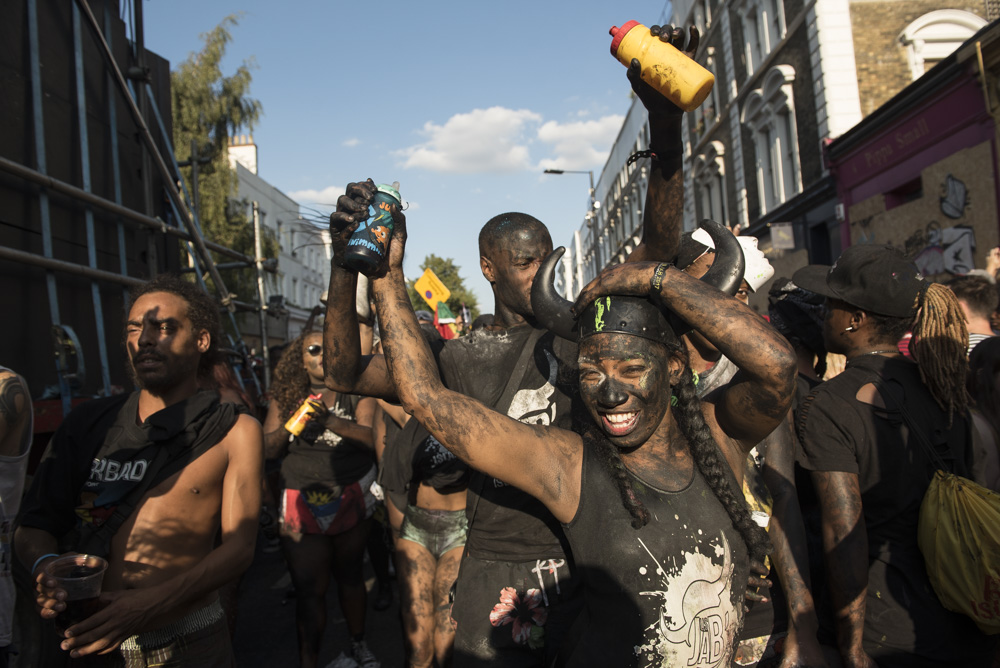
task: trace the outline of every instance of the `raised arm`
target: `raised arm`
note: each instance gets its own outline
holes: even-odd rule
[[[763,479],[773,498],[773,510],[768,532],[774,548],[771,554],[779,580],[785,593],[789,619],[788,632],[781,664],[783,668],[803,665],[820,667],[826,664],[817,639],[818,625],[811,584],[805,531],[794,478],[793,428],[790,414],[764,442]]]
[[[583,444],[577,434],[550,427],[523,424],[492,410],[475,400],[445,388],[441,382],[429,346],[420,331],[406,292],[401,266],[403,245],[405,241],[405,225],[397,225],[391,244],[388,275],[372,281],[381,330],[381,339],[389,370],[404,408],[454,454],[477,470],[515,486],[543,502],[558,520],[569,521],[578,507]]]
[[[382,356],[362,355],[356,309],[357,273],[343,266],[344,254],[351,235],[365,215],[376,191],[373,180],[369,179],[365,182],[348,184],[344,195],[338,198],[337,209],[330,217],[330,228],[332,252],[331,271],[324,322],[324,363],[325,385],[336,391],[395,400],[395,393]]]
[[[668,261],[674,259],[678,251],[683,222],[682,118],[683,111],[639,78],[638,60],[634,60],[627,71],[629,80],[635,93],[647,110],[650,130],[649,150],[653,153],[648,162],[649,176],[643,213],[642,240],[625,261]],[[672,30],[665,26],[661,32],[658,26],[651,26],[650,31],[659,34],[661,40],[670,43],[689,57],[694,58],[700,41],[698,30],[692,26],[685,50],[685,31],[680,28]]]
[[[735,471],[751,448],[773,431],[785,416],[791,401],[795,374],[795,358],[792,348],[784,338],[760,316],[738,300],[670,265],[664,265],[658,291],[651,286],[659,264],[655,263],[628,263],[607,269],[582,291],[573,309],[578,313],[599,296],[614,294],[643,296],[652,295],[710,341],[741,370],[708,406],[723,433],[743,447],[743,455],[730,459]]]

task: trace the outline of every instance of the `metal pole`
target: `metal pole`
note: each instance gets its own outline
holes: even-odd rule
[[[263,273],[262,245],[258,202],[254,201],[252,204],[256,261],[258,296],[260,304],[259,316],[260,320],[262,357],[264,366],[264,390],[268,390],[270,386],[270,374],[266,310]]]
[[[42,100],[39,38],[36,0],[27,0],[27,10],[31,89],[36,162],[40,173],[45,174],[47,170]],[[43,188],[39,194],[39,209],[42,232],[43,255],[47,258],[53,258],[53,250],[48,192]],[[54,328],[61,326],[55,275],[51,272],[46,272],[46,281],[51,323]],[[69,413],[71,406],[71,390],[57,359],[56,368],[64,416]]]
[[[0,171],[4,171],[42,186],[46,204],[43,226],[43,245],[44,243],[44,231],[48,226],[48,189],[103,209],[126,220],[157,231],[166,234],[190,241],[192,238],[191,234],[182,229],[169,225],[161,220],[150,217],[83,190],[65,182],[52,178],[40,172],[0,156]],[[237,260],[252,264],[254,259],[229,248],[206,240],[205,245],[209,249]]]
[[[120,161],[118,153],[118,136],[117,113],[116,105],[113,100],[114,81],[109,72],[106,76],[106,85],[111,104],[108,105],[110,134],[112,170],[114,194],[114,202],[121,206],[122,199],[120,170]],[[120,271],[122,275],[127,275],[127,252],[124,231],[124,226],[121,220],[117,220],[116,225]],[[104,27],[106,40],[111,46],[112,34],[111,2],[104,2]],[[128,309],[128,291],[123,289],[123,303]]]
[[[191,219],[190,213],[171,178],[169,171],[155,144],[154,140],[136,103],[129,91],[127,84],[99,28],[86,0],[77,0],[77,4],[86,16],[94,30],[103,54],[116,78],[135,122],[139,129],[141,138],[147,147],[164,181],[165,188],[182,215],[183,222],[191,234],[194,245],[218,292],[222,304],[227,307],[231,305],[232,297],[226,288],[221,276],[216,269],[203,239]]]
[[[91,192],[89,137],[87,121],[81,24],[78,6],[73,4],[72,19],[74,38],[74,54],[77,118],[79,137],[81,176],[83,191]],[[111,395],[111,384],[103,314],[103,305],[98,281],[91,281],[91,291],[103,389],[106,397]],[[93,269],[97,269],[96,242],[93,211],[87,206],[84,211],[87,245],[88,265]]]
[[[41,256],[0,245],[0,259],[27,265],[40,267],[50,272],[57,271],[93,279],[105,281],[122,285],[127,288],[144,283],[141,279],[89,267],[45,256]]]

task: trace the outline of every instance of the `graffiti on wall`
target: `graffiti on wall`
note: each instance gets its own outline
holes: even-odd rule
[[[944,281],[985,265],[987,251],[998,243],[998,217],[994,177],[996,167],[990,140],[975,146],[960,150],[920,170],[920,188],[911,191],[875,194],[852,204],[848,212],[851,244],[887,244],[902,248],[929,280]]]
[[[969,205],[968,190],[964,182],[949,173],[942,187],[942,194],[940,200],[940,207],[943,214],[949,218],[954,219],[960,219],[964,214],[965,210]]]
[[[911,234],[904,242],[905,254],[911,258],[924,276],[931,279],[946,278],[948,274],[955,275],[962,275],[975,268],[974,256],[975,250],[975,232],[972,227],[958,225],[942,229],[937,222],[931,221],[926,227]]]

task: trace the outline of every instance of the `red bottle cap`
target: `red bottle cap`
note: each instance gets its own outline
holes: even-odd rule
[[[619,27],[614,26],[609,30],[609,34],[613,36],[610,49],[613,56],[617,57],[617,51],[621,42],[629,31],[633,28],[640,25],[637,21],[631,20]]]

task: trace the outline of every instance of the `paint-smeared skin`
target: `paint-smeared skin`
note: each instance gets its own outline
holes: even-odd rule
[[[448,600],[451,587],[457,577],[462,548],[453,549],[437,560],[422,546],[407,540],[397,541],[396,563],[401,585],[401,607],[407,651],[407,665],[411,668],[429,668],[437,658],[437,665],[446,665],[455,630],[451,618],[451,605]]]
[[[738,478],[742,479],[743,456],[775,428],[787,412],[793,392],[795,373],[795,357],[790,345],[763,319],[743,304],[677,269],[671,267],[665,272],[658,299],[710,340],[742,370],[723,390],[709,398],[706,410],[714,412],[714,420],[722,433],[717,435]],[[626,263],[605,271],[582,291],[574,307],[578,313],[600,296],[611,294],[646,296],[650,293],[650,280],[657,265],[653,263]],[[725,440],[732,440],[739,449],[725,446]]]
[[[761,445],[763,457],[762,477],[773,498],[772,516],[767,530],[774,548],[771,554],[787,602],[789,623],[784,655],[791,665],[819,665],[823,662],[822,651],[817,640],[818,623],[812,594],[805,531],[794,478],[794,438],[792,412]]]
[[[572,432],[521,423],[491,410],[475,400],[444,388],[424,337],[420,333],[405,290],[401,269],[394,267],[388,276],[372,282],[383,333],[382,340],[386,362],[403,406],[458,457],[477,470],[516,486],[545,503],[559,520],[567,521],[574,515],[579,499],[579,486],[565,485],[567,473],[574,471],[578,481],[582,463],[581,438]],[[511,464],[531,461],[531,467]]]
[[[683,221],[682,119],[683,111],[642,80],[637,67],[629,67],[628,77],[634,91],[648,111],[650,134],[650,148],[658,158],[648,162],[649,176],[643,214],[643,241],[626,261],[673,261],[678,250]],[[700,41],[699,31],[692,25],[687,36],[682,28],[660,31],[659,26],[651,26],[662,41],[668,42],[689,57],[694,58]]]
[[[376,397],[395,401],[395,392],[381,356],[361,356],[359,326],[356,316],[356,298],[357,274],[340,266],[348,240],[375,195],[375,184],[369,178],[368,182],[347,184],[344,195],[338,198],[337,209],[330,217],[331,246],[333,255],[324,327],[324,369],[326,386],[336,391]]]
[[[813,472],[812,477],[821,508],[825,560],[837,629],[837,640],[844,666],[851,668],[873,668],[877,665],[864,651],[862,646],[868,577],[868,543],[857,474],[838,472]]]

